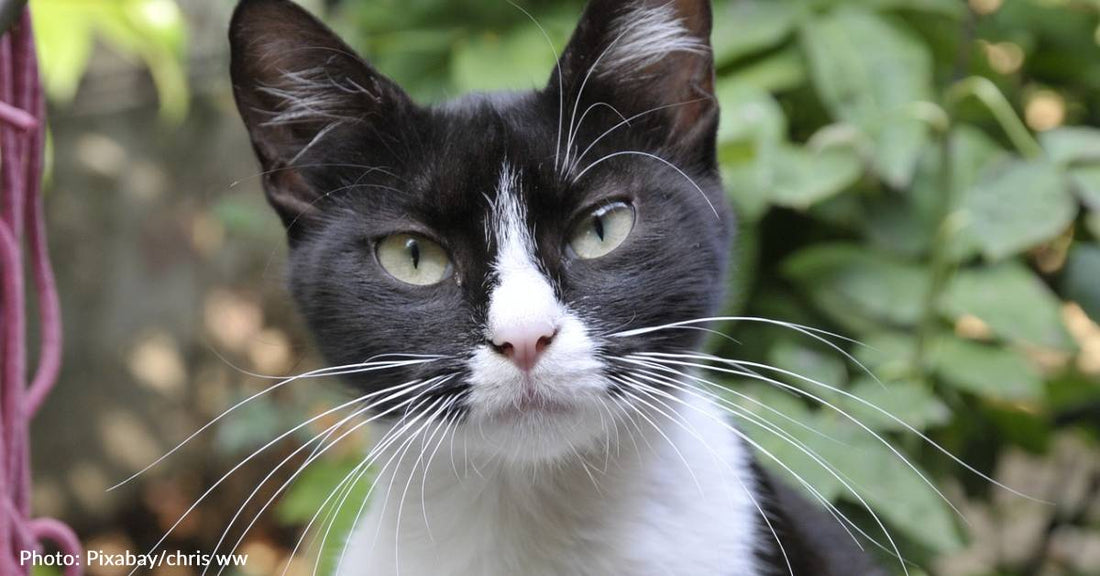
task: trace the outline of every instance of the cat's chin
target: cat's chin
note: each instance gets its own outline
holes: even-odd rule
[[[597,447],[602,451],[606,439],[611,432],[608,416],[596,401],[576,401],[530,400],[477,415],[466,422],[460,437],[471,454],[501,462],[523,465],[554,462],[566,458],[576,458],[578,453],[590,452]]]

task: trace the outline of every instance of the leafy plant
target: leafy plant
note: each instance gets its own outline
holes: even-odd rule
[[[187,112],[189,99],[186,70],[186,26],[176,0],[32,0],[30,4],[34,19],[39,55],[47,92],[50,98],[62,104],[70,102],[74,97],[88,66],[97,40],[102,40],[123,57],[139,59],[149,70],[158,92],[162,118],[173,123],[181,121]]]

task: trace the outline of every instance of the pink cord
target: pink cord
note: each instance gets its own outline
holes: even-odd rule
[[[30,519],[29,423],[56,382],[60,366],[62,339],[60,306],[48,252],[40,186],[43,161],[45,107],[39,77],[29,10],[25,10],[20,22],[0,40],[0,206],[0,362],[0,575],[26,576],[31,568],[19,564],[20,552],[50,540],[65,554],[81,555],[81,544],[72,530],[55,519]],[[27,385],[27,369],[24,266],[24,238],[38,303],[41,340],[37,369],[31,384]],[[78,565],[65,568],[65,576],[79,576],[83,569]]]

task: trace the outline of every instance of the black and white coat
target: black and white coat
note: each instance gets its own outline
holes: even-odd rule
[[[545,89],[527,93],[475,95],[435,107],[420,107],[307,13],[286,0],[244,0],[231,24],[232,72],[237,102],[264,170],[264,189],[289,230],[291,289],[327,360],[339,366],[388,355],[425,359],[401,367],[346,376],[351,389],[374,402],[359,420],[370,419],[378,442],[369,457],[380,473],[338,567],[342,576],[680,575],[685,576],[854,576],[877,573],[833,518],[762,473],[744,436],[706,390],[693,388],[691,373],[659,371],[651,354],[692,353],[701,344],[700,331],[674,328],[712,316],[721,304],[733,227],[717,172],[715,137],[718,119],[710,45],[711,9],[707,0],[592,0]],[[450,257],[449,276],[431,286],[404,285],[383,270],[373,252],[379,238],[412,232],[439,244]],[[577,220],[610,203],[629,206],[634,219],[629,236],[606,257],[578,258],[566,241]],[[537,336],[537,362],[517,364],[505,340]]]

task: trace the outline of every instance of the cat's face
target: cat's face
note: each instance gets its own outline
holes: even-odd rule
[[[392,418],[444,418],[477,431],[475,449],[523,460],[553,458],[607,434],[607,418],[616,403],[635,401],[621,393],[618,358],[634,352],[684,351],[699,344],[698,330],[666,330],[647,335],[619,336],[624,331],[707,317],[720,303],[730,224],[716,171],[714,143],[717,119],[709,42],[710,8],[705,0],[592,1],[546,89],[527,93],[471,96],[437,107],[416,106],[398,87],[362,61],[321,24],[287,1],[247,0],[239,7],[231,29],[233,81],[239,106],[263,166],[266,193],[289,230],[291,289],[329,363],[348,366],[370,360],[426,360],[345,377]]]

